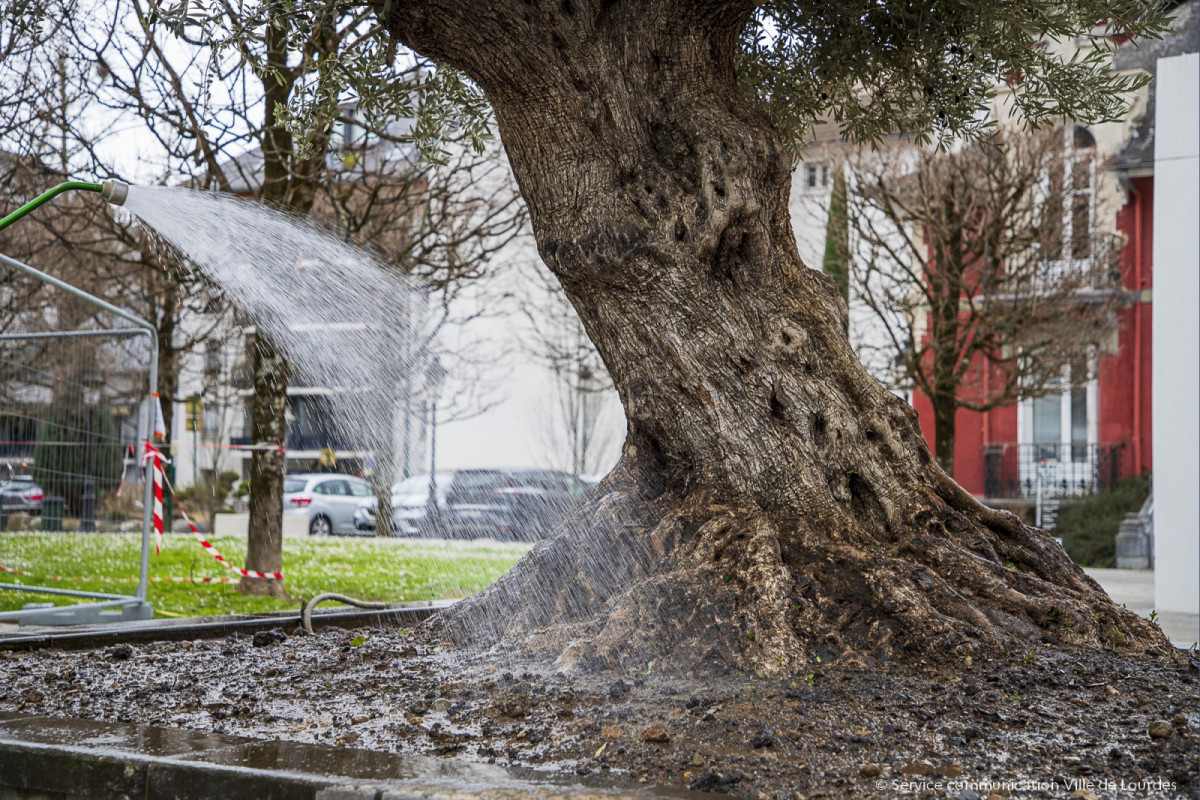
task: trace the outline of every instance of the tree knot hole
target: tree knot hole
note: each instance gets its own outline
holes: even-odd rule
[[[775,384],[772,388],[768,401],[768,408],[770,416],[776,419],[783,420],[787,418],[788,405],[785,401],[786,397],[782,392],[779,386]]]
[[[814,443],[821,445],[827,444],[828,440],[827,420],[823,415],[818,413],[813,416],[811,424],[811,437]]]
[[[797,353],[807,344],[808,335],[802,328],[789,324],[784,324],[776,333],[773,344],[775,350],[787,354]]]
[[[845,493],[853,516],[862,523],[877,531],[888,531],[890,526],[887,512],[877,493],[860,471],[852,470],[847,473]]]

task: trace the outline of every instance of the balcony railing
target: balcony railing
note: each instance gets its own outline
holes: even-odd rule
[[[987,445],[984,456],[985,465],[984,486],[985,496],[991,498],[1036,498],[1040,493],[1043,498],[1079,497],[1109,490],[1122,476],[1123,444],[1072,444],[1056,443],[1000,444]]]
[[[1109,291],[1121,288],[1121,258],[1125,240],[1120,234],[1104,233],[1093,233],[1089,239],[1087,255],[1077,256],[1066,253],[1056,258],[1042,258],[1038,267],[1038,277],[1043,284],[1055,284],[1068,279],[1082,289]]]

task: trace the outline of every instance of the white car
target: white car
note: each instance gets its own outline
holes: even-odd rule
[[[391,486],[391,500],[394,532],[404,535],[420,535],[425,522],[428,510],[430,475],[421,473]],[[355,526],[362,531],[374,531],[376,526],[376,498],[372,497],[361,502],[354,516]],[[439,507],[444,510],[446,506],[445,490],[455,476],[453,472],[437,474],[435,482]]]
[[[365,480],[351,475],[332,473],[286,475],[284,482],[283,507],[285,516],[301,516],[307,518],[309,535],[356,534],[354,515],[360,504],[367,498],[373,497],[373,490]]]

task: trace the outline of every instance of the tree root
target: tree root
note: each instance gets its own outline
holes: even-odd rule
[[[556,539],[541,544],[496,585],[427,622],[449,643],[513,651],[554,661],[559,668],[629,670],[654,664],[700,672],[751,671],[766,675],[793,674],[830,662],[876,664],[897,659],[943,661],[1020,652],[1049,643],[1165,653],[1171,646],[1157,626],[1115,605],[1050,537],[952,492],[946,501],[930,503],[883,535],[835,512],[816,522],[755,509],[735,509],[699,496],[664,495],[650,502],[614,491],[589,504],[571,519]]]

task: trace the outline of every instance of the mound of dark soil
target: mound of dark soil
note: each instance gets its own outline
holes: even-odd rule
[[[417,633],[328,631],[257,648],[249,637],[68,652],[0,653],[0,710],[130,722],[476,760],[752,797],[780,798],[929,796],[934,797],[1195,797],[1198,790],[1197,654],[1183,652],[1149,659],[1090,649],[1036,648],[1004,658],[873,669],[835,665],[777,679],[747,673],[716,678],[662,673],[652,663],[626,674],[585,677],[546,673],[513,661],[469,659],[434,650]]]

